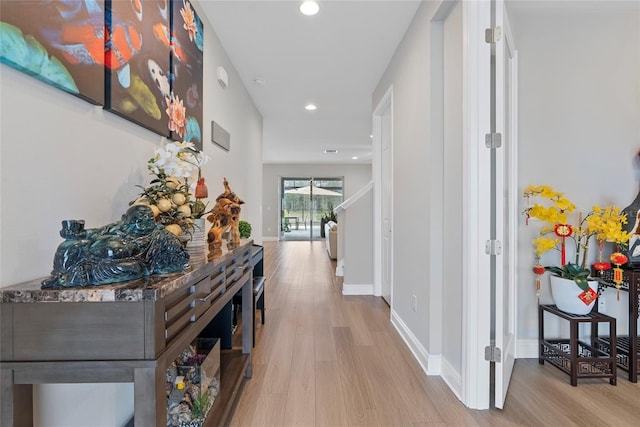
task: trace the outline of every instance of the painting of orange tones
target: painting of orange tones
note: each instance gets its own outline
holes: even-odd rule
[[[171,56],[171,66],[173,79],[171,96],[166,111],[168,116],[171,138],[178,141],[186,141],[194,143],[195,147],[202,151],[203,107],[202,93],[203,71],[203,46],[204,38],[202,22],[189,0],[173,0],[173,10]]]
[[[105,0],[12,1],[2,0],[0,4],[0,62],[34,77],[44,82],[81,98],[94,104],[103,105],[104,99],[105,37],[109,38],[105,31]]]
[[[191,142],[201,151],[203,138],[203,24],[189,0],[0,0],[0,62],[33,76],[47,83],[95,104],[104,105],[105,109],[165,137],[180,141]]]
[[[171,82],[170,55],[171,43],[170,28],[172,7],[170,0],[144,0],[128,1],[106,0],[106,27],[112,42],[105,45],[105,53],[110,66],[105,68],[106,74],[106,97],[105,108],[110,111],[166,137],[170,137],[169,117],[166,111],[171,104]]]

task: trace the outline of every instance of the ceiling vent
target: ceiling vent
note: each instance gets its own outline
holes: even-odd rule
[[[336,149],[325,149],[324,152],[326,154],[337,154],[338,152],[338,150]]]

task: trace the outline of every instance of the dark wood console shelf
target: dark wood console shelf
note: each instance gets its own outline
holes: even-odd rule
[[[616,318],[595,312],[584,315],[578,315],[567,313],[558,309],[555,305],[539,305],[539,363],[543,365],[547,361],[569,375],[572,386],[577,386],[578,378],[609,378],[610,384],[615,385],[617,381],[616,362]],[[544,326],[544,318],[545,312],[549,313],[570,322],[570,338],[549,339],[545,337]],[[609,327],[609,332],[612,345],[605,348],[598,334],[598,323],[607,323]],[[578,328],[580,323],[591,323],[591,333],[590,342],[579,341]]]
[[[158,427],[167,423],[166,369],[179,353],[206,329],[218,314],[230,304],[233,296],[239,293],[249,301],[253,294],[253,266],[255,259],[252,240],[243,240],[239,247],[228,251],[212,262],[193,265],[179,273],[155,276],[133,281],[88,288],[54,289],[40,290],[40,279],[0,289],[0,322],[2,326],[0,338],[0,426],[29,426],[33,425],[32,385],[47,383],[81,383],[130,382],[134,384],[134,426],[139,427]],[[242,307],[241,347],[222,351],[220,363],[220,390],[205,422],[205,426],[220,426],[228,422],[243,381],[252,375],[251,353],[253,341],[253,307]]]
[[[638,380],[638,373],[640,369],[640,349],[638,343],[639,339],[638,334],[638,322],[640,307],[640,271],[625,269],[623,271],[623,282],[621,285],[620,291],[628,293],[628,328],[627,335],[617,335],[618,366],[628,372],[628,379],[635,384]],[[592,270],[593,277],[601,276],[600,286],[615,288],[613,281],[613,270],[599,272]],[[608,345],[611,344],[605,339]]]

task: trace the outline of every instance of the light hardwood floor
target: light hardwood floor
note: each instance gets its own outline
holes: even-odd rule
[[[570,385],[568,376],[549,364],[539,365],[536,358],[517,360],[504,410],[477,411],[465,409],[440,377],[425,375],[389,321],[389,308],[381,298],[366,296],[341,296],[341,280],[334,275],[335,263],[329,260],[322,242],[265,242],[266,308],[266,324],[258,326],[253,357],[253,378],[246,382],[231,422],[232,426],[507,426],[640,426],[640,385],[628,382],[625,371],[620,371],[617,386],[612,386],[604,379],[580,380],[577,388]]]

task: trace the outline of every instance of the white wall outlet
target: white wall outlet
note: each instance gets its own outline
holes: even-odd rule
[[[604,297],[602,296],[601,295],[598,299],[598,311],[601,312],[606,312],[606,301]]]
[[[414,293],[414,295],[412,295],[412,307],[414,312],[417,312],[417,297]]]

